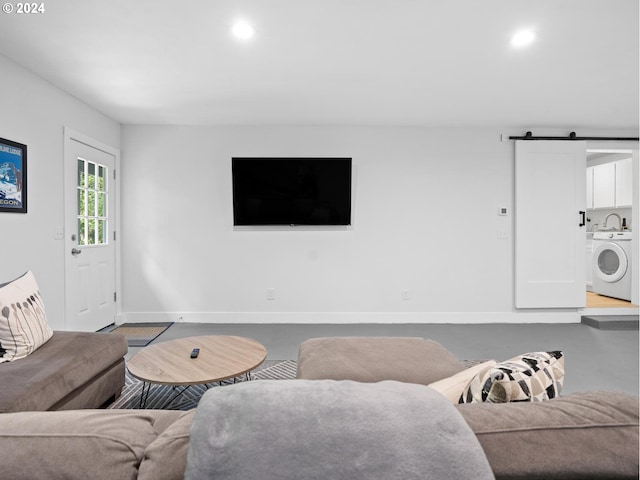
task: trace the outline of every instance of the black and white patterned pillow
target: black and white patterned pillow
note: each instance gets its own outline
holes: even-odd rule
[[[559,396],[564,381],[564,356],[562,351],[552,351],[550,352],[537,352],[527,353],[497,364],[493,367],[482,371],[472,379],[463,392],[458,403],[471,403],[484,402],[495,403],[543,401]]]
[[[17,279],[5,284],[0,285],[0,363],[16,360],[27,356],[50,339],[53,333],[47,323],[44,305],[34,275],[29,271]]]

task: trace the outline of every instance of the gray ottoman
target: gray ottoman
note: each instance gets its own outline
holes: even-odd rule
[[[390,380],[427,385],[431,383],[451,376],[463,370],[465,366],[452,354],[436,341],[415,337],[323,337],[309,339],[301,344],[298,357],[297,378],[312,380],[328,379],[339,380],[352,380],[362,382],[375,382]]]

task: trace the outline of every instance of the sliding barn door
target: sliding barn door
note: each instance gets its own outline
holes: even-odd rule
[[[585,272],[586,212],[586,141],[542,141],[520,140],[515,144],[515,308],[571,308],[584,307],[586,302]]]

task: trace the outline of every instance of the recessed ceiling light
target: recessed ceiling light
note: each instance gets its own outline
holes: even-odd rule
[[[255,30],[253,26],[246,22],[242,21],[235,23],[231,31],[235,37],[244,40],[251,38],[255,34]]]
[[[511,40],[512,45],[519,47],[528,45],[528,44],[532,43],[535,38],[535,33],[530,30],[521,30],[514,35]]]

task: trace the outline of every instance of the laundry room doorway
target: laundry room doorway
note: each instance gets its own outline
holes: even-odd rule
[[[586,273],[585,286],[587,298],[583,315],[634,315],[638,313],[640,283],[639,279],[640,267],[639,239],[640,231],[640,206],[638,201],[640,178],[637,141],[635,147],[611,142],[607,145],[587,142],[587,185],[586,246],[585,253]],[[601,270],[612,267],[603,263],[612,261],[621,266],[626,265],[623,279],[632,286],[623,292],[603,286]],[[603,237],[621,235],[617,232],[625,232],[626,241],[623,249],[629,258],[617,258],[608,250],[602,250]]]

